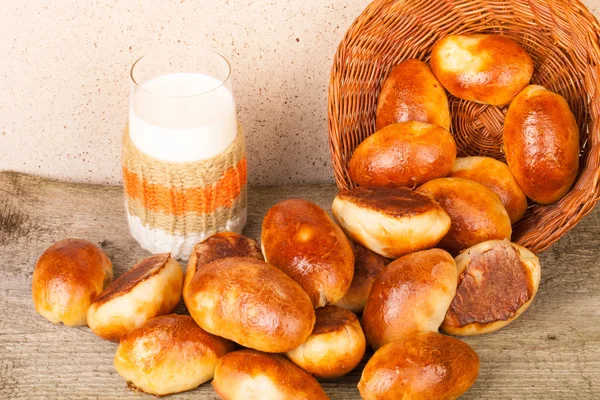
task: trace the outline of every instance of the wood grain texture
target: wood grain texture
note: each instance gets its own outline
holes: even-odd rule
[[[141,249],[128,233],[120,187],[60,183],[12,172],[0,172],[0,399],[115,399],[152,398],[131,391],[113,368],[113,360],[116,344],[100,340],[86,328],[70,328],[52,324],[35,313],[31,298],[31,278],[35,261],[48,246],[65,237],[85,238],[101,246],[111,259],[118,276],[148,253]],[[497,333],[465,339],[479,354],[481,361],[480,378],[463,399],[600,399],[600,237],[600,212],[596,210],[541,256],[542,280],[538,294],[531,308],[515,322]],[[249,190],[249,222],[244,233],[259,240],[262,218],[270,206],[286,198],[306,198],[328,209],[337,191],[334,185],[256,187]],[[343,378],[322,383],[331,399],[359,399],[357,385],[364,361],[359,368]],[[218,399],[208,383],[198,389],[170,397],[176,399]],[[186,313],[181,304],[176,312]]]

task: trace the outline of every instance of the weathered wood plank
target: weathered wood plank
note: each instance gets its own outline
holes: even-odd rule
[[[97,338],[86,328],[70,328],[53,325],[35,313],[31,299],[30,285],[33,266],[38,256],[52,243],[65,237],[82,237],[100,245],[112,259],[117,275],[130,267],[138,259],[147,255],[128,234],[120,187],[60,183],[16,173],[0,171],[0,399],[17,398],[113,399],[151,397],[130,391],[113,368],[112,361],[116,345]],[[600,239],[600,212],[596,210],[542,256],[542,284],[533,306],[517,321],[497,333],[466,339],[479,354],[482,362],[480,376],[476,384],[464,397],[468,399],[600,399]],[[283,199],[297,197],[309,199],[328,209],[337,189],[331,185],[258,187],[250,189],[249,223],[244,233],[259,239],[261,219],[270,206]],[[356,387],[360,374],[358,369],[344,378],[322,384],[332,399],[359,399]],[[208,383],[198,389],[172,398],[217,399]],[[186,312],[181,305],[177,311]]]

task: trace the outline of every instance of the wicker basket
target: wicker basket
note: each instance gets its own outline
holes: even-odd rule
[[[576,182],[569,193],[557,203],[545,206],[531,203],[525,217],[513,227],[513,240],[536,252],[546,249],[592,210],[600,197],[600,25],[594,16],[578,0],[376,0],[367,7],[348,30],[335,55],[329,88],[329,141],[337,185],[341,190],[355,187],[348,174],[347,164],[356,146],[375,131],[375,111],[381,84],[393,67],[405,59],[416,58],[428,62],[432,45],[438,40],[450,34],[467,33],[490,33],[506,35],[521,44],[534,59],[535,70],[532,81],[560,94],[566,98],[579,124],[581,143],[580,171]],[[502,127],[507,108],[478,104],[449,96],[452,128],[460,156],[479,155],[505,160],[502,150]]]

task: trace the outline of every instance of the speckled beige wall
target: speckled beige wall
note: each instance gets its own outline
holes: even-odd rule
[[[247,134],[250,182],[254,184],[273,184],[332,181],[333,177],[327,143],[326,100],[331,61],[338,43],[353,20],[368,4],[369,0],[243,0],[179,0],[175,1],[139,0],[0,0],[0,169],[12,169],[66,180],[111,183],[120,183],[120,140],[122,129],[127,120],[130,64],[152,47],[181,40],[192,45],[208,46],[224,54],[233,63],[234,91],[238,104],[239,116]]]
[[[0,0],[0,169],[11,169],[68,180],[113,183],[120,183],[120,135],[127,118],[129,86],[128,71],[132,62],[150,48],[180,40],[190,44],[212,47],[231,60],[234,70],[234,88],[240,116],[248,137],[249,177],[252,184],[274,184],[333,181],[327,142],[326,103],[331,61],[338,43],[353,20],[368,4],[369,0],[145,0]],[[584,0],[585,4],[598,16],[600,0]]]

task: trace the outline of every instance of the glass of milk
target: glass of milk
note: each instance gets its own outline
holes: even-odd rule
[[[197,242],[212,234],[222,230],[241,231],[246,219],[246,161],[236,115],[236,107],[232,89],[230,64],[223,56],[211,50],[182,44],[172,47],[155,49],[137,60],[131,68],[131,86],[128,128],[125,133],[123,145],[123,171],[126,205],[131,233],[141,246],[154,253],[171,252],[174,257],[186,259]]]

